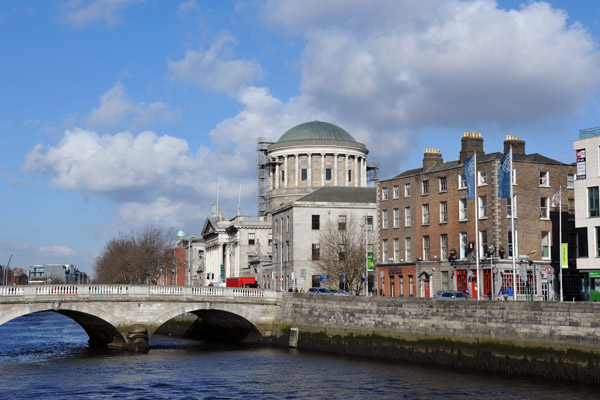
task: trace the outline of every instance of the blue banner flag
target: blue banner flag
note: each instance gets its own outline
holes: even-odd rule
[[[475,199],[475,183],[476,185],[475,176],[475,172],[476,168],[475,163],[475,154],[465,160],[464,172],[466,183],[467,188],[466,199]]]
[[[511,152],[507,152],[504,156],[501,161],[501,165],[498,174],[499,189],[498,194],[498,198],[510,198],[511,172]]]

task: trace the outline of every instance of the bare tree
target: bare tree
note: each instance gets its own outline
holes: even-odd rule
[[[336,279],[336,282],[341,282],[345,277],[346,286],[358,296],[364,288],[363,279],[365,272],[367,238],[368,232],[362,224],[359,218],[351,214],[346,216],[345,222],[341,221],[329,221],[325,226],[320,236],[320,249],[319,260],[317,263],[324,273]]]
[[[162,274],[172,262],[167,255],[172,253],[167,251],[171,244],[173,236],[172,230],[167,231],[156,227],[147,227],[138,232],[122,235],[109,241],[100,255],[96,260],[95,267],[96,282],[101,283],[116,283],[137,284],[156,283]]]

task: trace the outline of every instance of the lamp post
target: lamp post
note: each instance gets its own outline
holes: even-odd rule
[[[562,302],[563,300],[563,287],[562,260],[563,256],[562,251],[562,186],[560,186],[558,192],[553,195],[552,202],[551,206],[556,207],[555,203],[558,198],[559,220],[559,261],[558,265],[559,269],[559,301]]]
[[[364,278],[365,284],[365,296],[368,296],[368,265],[369,267],[368,258],[368,217],[366,214],[363,218],[363,224],[365,228],[365,280]]]

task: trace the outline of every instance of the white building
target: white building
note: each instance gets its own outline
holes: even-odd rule
[[[600,127],[580,130],[579,140],[574,141],[573,148],[576,152],[577,162],[577,176],[574,182],[575,194],[575,225],[578,230],[577,263],[577,269],[581,272],[584,283],[583,292],[587,294],[592,301],[600,301],[600,162]]]

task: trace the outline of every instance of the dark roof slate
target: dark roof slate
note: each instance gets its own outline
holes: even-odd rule
[[[297,202],[334,202],[357,203],[376,203],[376,187],[323,187],[308,195],[297,200]]]

